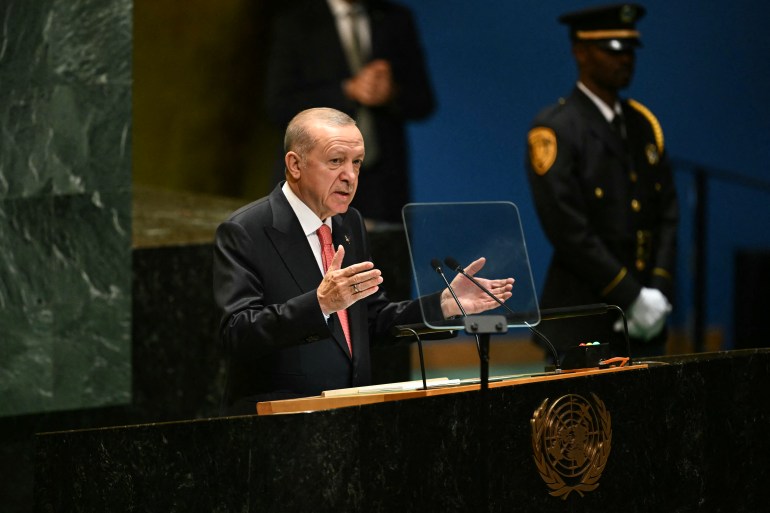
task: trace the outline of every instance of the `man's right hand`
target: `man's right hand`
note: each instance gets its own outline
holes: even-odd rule
[[[343,269],[340,268],[345,252],[344,248],[341,244],[337,250],[320,285],[317,290],[319,304],[324,315],[329,315],[340,310],[344,310],[359,300],[374,294],[379,290],[379,286],[383,281],[380,270],[374,268],[374,264],[368,261],[357,263]]]

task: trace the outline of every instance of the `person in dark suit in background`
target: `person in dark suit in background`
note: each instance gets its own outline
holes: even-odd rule
[[[603,302],[620,306],[628,316],[633,356],[663,354],[667,331],[665,325],[672,302],[678,216],[677,199],[660,124],[652,113],[637,101],[621,98],[619,92],[630,84],[634,70],[636,48],[641,44],[636,24],[646,10],[637,4],[621,4],[583,10],[563,15],[558,20],[569,26],[573,52],[579,75],[577,84],[570,95],[537,114],[528,135],[529,155],[526,164],[530,186],[541,224],[554,250],[541,297],[542,307],[559,307]],[[561,350],[584,342],[617,340],[622,324],[610,315],[544,322],[541,331]]]
[[[381,288],[383,277],[370,259],[366,230],[360,213],[349,206],[355,196],[365,154],[364,141],[353,119],[336,109],[316,108],[301,112],[289,123],[285,138],[285,182],[277,186],[270,195],[240,208],[218,227],[215,238],[213,271],[215,300],[222,312],[220,332],[229,363],[223,414],[256,413],[256,402],[315,395],[328,390],[370,385],[370,343],[392,342],[391,329],[396,325],[418,323],[422,320],[420,301],[390,302]],[[476,313],[497,307],[497,303],[460,274],[451,283],[466,312]],[[430,318],[450,317],[462,313],[447,289],[424,299],[422,307],[428,309]],[[511,296],[513,279],[478,279],[503,302]],[[486,263],[482,257],[468,265],[466,271],[475,275]]]
[[[401,209],[410,199],[409,159],[406,122],[427,118],[435,110],[435,101],[417,28],[410,11],[405,7],[386,0],[301,0],[277,14],[272,27],[266,85],[266,110],[272,121],[282,129],[297,112],[312,107],[330,107],[345,112],[355,118],[367,144],[367,160],[353,205],[363,213],[369,227],[401,228]],[[276,170],[276,182],[283,180],[282,154]]]

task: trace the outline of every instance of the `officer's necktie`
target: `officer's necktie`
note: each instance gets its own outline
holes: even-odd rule
[[[627,128],[625,118],[622,112],[616,112],[611,122],[612,129],[619,135],[621,139],[627,165],[632,174],[634,170],[634,164],[628,140]]]
[[[624,117],[621,113],[616,113],[611,122],[613,130],[614,131],[619,134],[622,139],[626,142],[627,136],[626,126],[625,122]]]
[[[321,243],[321,252],[324,274],[327,272],[328,268],[331,263],[334,256],[334,252],[330,227],[323,223],[316,232]],[[351,356],[352,354],[352,348],[351,339],[349,331],[348,313],[347,310],[341,310],[336,312],[346,339]]]

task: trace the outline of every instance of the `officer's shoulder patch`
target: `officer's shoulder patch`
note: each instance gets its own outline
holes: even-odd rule
[[[643,115],[648,121],[652,127],[655,138],[657,148],[659,154],[662,154],[664,149],[664,138],[662,128],[656,116],[646,107],[640,103],[632,99],[628,99],[628,104]]]
[[[530,163],[535,173],[541,176],[546,174],[554,163],[556,159],[558,149],[556,136],[554,131],[550,128],[542,126],[537,126],[530,130],[528,136],[528,142]]]

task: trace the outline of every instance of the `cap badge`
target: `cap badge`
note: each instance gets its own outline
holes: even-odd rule
[[[624,5],[620,11],[620,21],[624,23],[631,23],[635,20],[637,15],[637,11],[635,7],[631,5]]]

